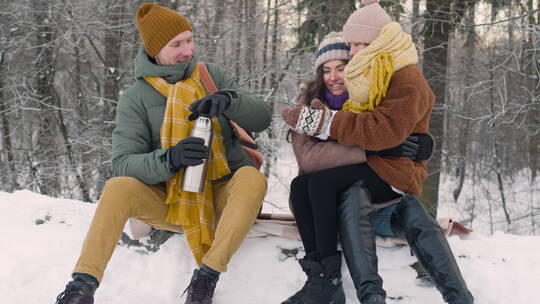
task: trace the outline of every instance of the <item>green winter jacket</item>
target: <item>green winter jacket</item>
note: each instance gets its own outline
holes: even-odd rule
[[[189,77],[194,69],[196,62],[192,61],[171,66],[160,66],[153,63],[141,47],[135,61],[134,73],[136,80],[134,84],[121,95],[116,111],[116,124],[112,136],[113,149],[112,154],[112,176],[128,176],[136,178],[147,184],[157,184],[165,181],[173,174],[169,169],[166,149],[161,149],[160,140],[160,130],[163,120],[166,104],[166,98],[145,81],[142,77],[151,76],[162,77],[170,83],[175,83]],[[218,89],[230,92],[233,97],[230,107],[223,113],[227,118],[234,121],[247,130],[253,132],[260,132],[269,127],[271,120],[271,114],[262,99],[237,88],[224,70],[215,65],[206,64],[209,71]],[[221,127],[229,168],[233,171],[243,166],[253,165],[250,159],[232,133],[231,126],[223,116],[218,118]]]

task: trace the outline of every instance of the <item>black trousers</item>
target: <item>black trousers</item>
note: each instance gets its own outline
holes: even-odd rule
[[[400,197],[398,193],[394,192],[388,183],[384,182],[367,164],[363,163],[332,168],[298,176],[291,183],[290,197],[293,211],[306,253],[316,252],[320,259],[334,255],[337,251],[337,240],[338,226],[337,217],[338,195],[354,183],[363,180],[365,187],[371,192],[373,203],[385,202]]]

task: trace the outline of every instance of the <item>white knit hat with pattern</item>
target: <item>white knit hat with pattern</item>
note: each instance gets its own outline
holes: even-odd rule
[[[315,58],[314,71],[316,72],[319,67],[323,64],[329,61],[337,59],[346,60],[350,60],[349,51],[349,47],[345,43],[344,37],[341,32],[331,32],[325,36],[322,41],[319,45],[317,52],[315,54]]]
[[[380,31],[383,26],[392,22],[391,18],[379,4],[379,0],[362,0],[361,2],[366,6],[359,9],[350,16],[343,27],[343,32],[346,43],[359,42],[370,44],[379,35]]]

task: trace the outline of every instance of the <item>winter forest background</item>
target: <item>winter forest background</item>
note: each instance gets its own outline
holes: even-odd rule
[[[423,202],[435,213],[444,203],[464,225],[492,233],[497,230],[520,234],[540,234],[540,187],[537,176],[540,164],[540,1],[536,0],[426,0],[384,1],[380,3],[412,35],[420,54],[420,65],[437,98],[430,129],[437,140],[437,153],[429,163],[430,175],[424,186]],[[113,0],[0,0],[0,191],[10,192],[25,189],[50,196],[97,202],[104,182],[110,177],[111,132],[114,126],[115,109],[118,96],[133,83],[133,59],[140,43],[134,20],[136,10],[143,1]],[[319,41],[330,31],[339,31],[349,15],[360,7],[359,1],[313,0],[164,0],[155,2],[182,12],[193,25],[198,59],[218,64],[232,73],[239,85],[261,96],[273,110],[276,119],[269,130],[255,135],[267,159],[263,170],[266,175],[286,187],[289,182],[278,173],[292,165],[281,161],[287,146],[278,110],[294,102],[299,82],[312,76],[312,54]],[[267,197],[266,203],[273,206],[287,205]]]

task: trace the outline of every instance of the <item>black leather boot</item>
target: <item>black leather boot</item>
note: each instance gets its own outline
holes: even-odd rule
[[[383,281],[378,272],[378,261],[376,253],[376,248],[374,231],[372,225],[372,216],[374,211],[370,194],[368,190],[363,187],[363,182],[357,182],[342,193],[339,200],[338,213],[339,232],[342,250],[355,287],[357,292],[357,296],[362,304],[385,304],[386,293],[382,287]]]
[[[392,230],[399,237],[406,238],[411,248],[418,260],[426,270],[435,283],[437,288],[441,293],[446,302],[452,304],[469,304],[474,302],[474,298],[468,289],[464,280],[448,243],[435,219],[431,216],[416,197],[412,195],[406,195],[397,206],[391,218]]]
[[[191,281],[189,285],[184,292],[184,294],[187,290],[187,296],[185,304],[211,304],[216,286],[219,279],[219,276],[208,273],[200,269],[195,269]]]
[[[310,269],[311,283],[307,287],[304,296],[299,300],[298,304],[345,304],[346,301],[341,279],[341,272],[342,256],[340,251],[334,255],[323,259],[317,262],[307,261],[308,265],[304,265]]]
[[[66,288],[62,293],[58,295],[55,304],[94,304],[94,289],[90,286],[81,281],[75,280],[67,284]]]

